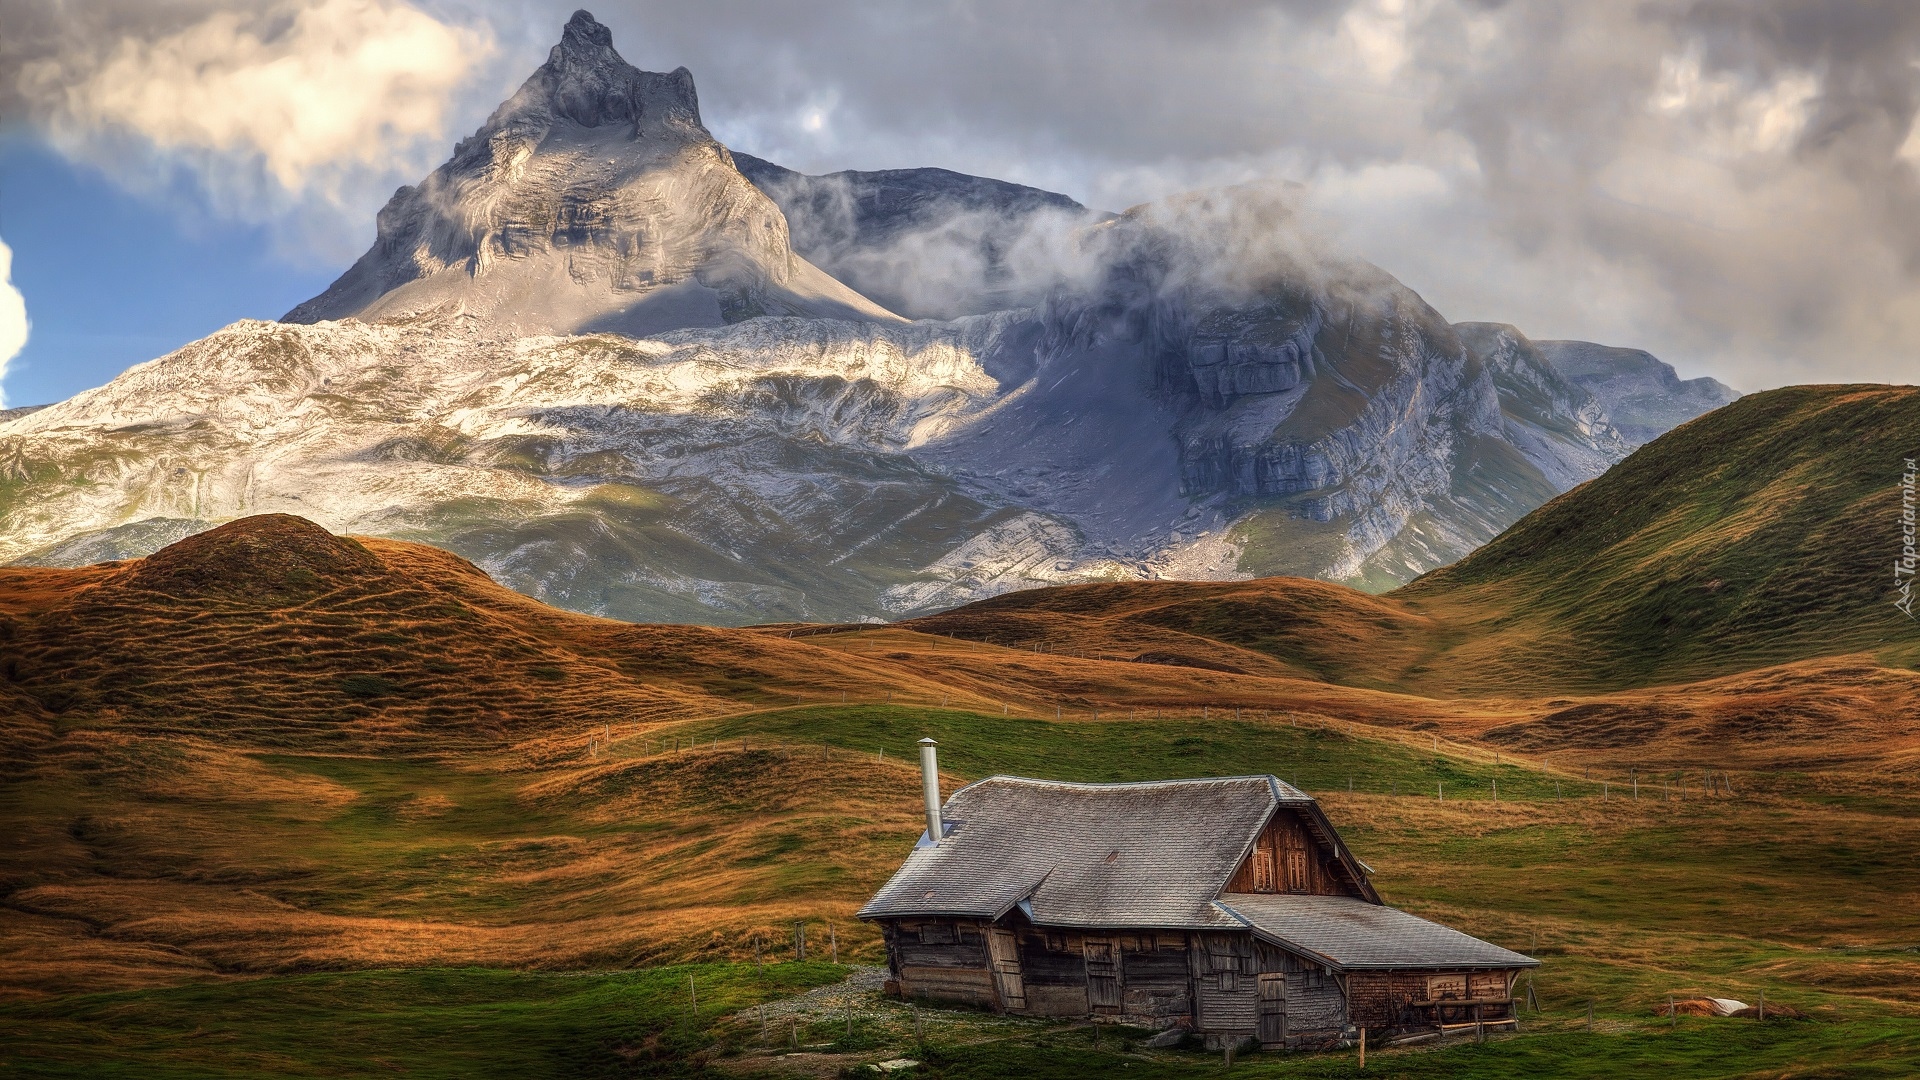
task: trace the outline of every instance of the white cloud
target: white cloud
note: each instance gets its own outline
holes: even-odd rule
[[[9,365],[27,343],[30,327],[24,297],[11,282],[12,251],[4,241],[0,239],[0,408],[6,407],[4,380]]]
[[[187,167],[197,178],[217,213],[244,219],[266,219],[319,202],[364,216],[366,195],[390,183],[397,168],[410,180],[444,152],[456,92],[496,49],[490,30],[442,21],[402,0],[285,0],[263,11],[216,11],[183,28],[150,36],[125,35],[100,46],[76,46],[23,65],[18,82],[27,99],[37,103],[45,129],[68,156],[100,164],[125,184],[165,184],[150,166]]]

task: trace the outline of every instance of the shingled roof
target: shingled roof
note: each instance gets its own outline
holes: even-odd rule
[[[922,841],[891,880],[859,912],[860,917],[955,916],[994,920],[1018,906],[1035,925],[1178,929],[1240,928],[1241,922],[1214,904],[1272,812],[1281,805],[1299,807],[1324,828],[1335,850],[1364,879],[1311,797],[1269,775],[1119,784],[1082,784],[998,776],[958,789],[946,802],[942,816],[949,828],[937,846]]]
[[[1536,960],[1398,910],[1347,897],[1275,894],[1226,894],[1219,897],[1218,907],[1245,923],[1258,936],[1341,971],[1439,967],[1504,969],[1539,965]]]

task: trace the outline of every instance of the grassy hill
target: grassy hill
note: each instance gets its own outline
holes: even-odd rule
[[[1920,638],[1883,589],[1900,460],[1920,444],[1920,390],[1831,386],[1757,394],[1661,438],[1610,473],[1546,506],[1470,559],[1381,597],[1314,581],[1100,584],[1019,593],[896,626],[713,628],[626,624],[559,611],[500,587],[462,559],[421,545],[333,536],[295,517],[246,518],[139,560],[70,570],[0,568],[0,932],[0,1073],[28,1076],[484,1075],[831,1075],[847,1064],[907,1052],[936,1076],[1198,1074],[1219,1062],[983,1016],[932,1014],[924,1045],[906,1008],[867,1003],[854,1031],[831,1008],[798,1018],[790,1034],[821,1051],[786,1060],[747,1009],[841,976],[830,960],[874,962],[879,942],[850,915],[892,870],[920,828],[914,740],[938,737],[950,785],[1000,771],[1101,781],[1271,771],[1318,795],[1389,901],[1541,957],[1542,1013],[1522,1037],[1479,1047],[1387,1054],[1394,1075],[1601,1076],[1658,1068],[1671,1075],[1911,1075],[1920,1070],[1920,916],[1914,915]],[[1816,1017],[1790,1026],[1652,1018],[1668,994],[1758,995]],[[1264,1059],[1241,1067],[1275,1075],[1347,1075],[1350,1061]],[[794,956],[794,924],[808,927],[809,963]]]
[[[1462,622],[1469,641],[1453,651],[1455,660],[1526,678],[1548,677],[1563,685],[1634,686],[1711,676],[1821,656],[1864,652],[1910,668],[1920,663],[1920,625],[1893,607],[1892,564],[1898,552],[1903,460],[1920,456],[1920,388],[1810,385],[1755,394],[1680,427],[1639,450],[1620,466],[1549,503],[1461,562],[1431,573],[1393,594],[1410,607]]]
[[[1238,670],[1283,672],[1349,685],[1432,695],[1595,693],[1681,683],[1841,656],[1861,657],[1870,667],[1920,668],[1920,625],[1893,607],[1891,563],[1898,550],[1901,462],[1920,455],[1920,388],[1876,386],[1792,387],[1751,395],[1662,436],[1601,477],[1558,497],[1467,558],[1380,597],[1324,583],[1282,578],[1226,583],[1114,583],[1014,593],[904,624],[919,629],[1029,647],[1055,642],[1116,654],[1134,651],[1168,663],[1210,663]]]

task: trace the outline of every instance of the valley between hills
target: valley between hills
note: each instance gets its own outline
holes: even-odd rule
[[[1180,1077],[1219,1066],[1204,1054],[1142,1050],[1132,1036],[885,1004],[870,996],[792,1013],[790,1038],[764,1035],[753,1012],[880,957],[878,937],[850,915],[891,872],[919,827],[914,740],[940,739],[949,786],[997,772],[1097,781],[1270,771],[1320,798],[1390,902],[1541,957],[1539,1005],[1516,1038],[1379,1056],[1392,1075],[1597,1076],[1657,1067],[1676,1075],[1909,1075],[1920,1063],[1919,799],[1920,632],[1892,605],[1873,523],[1898,520],[1899,494],[1884,473],[1920,443],[1920,392],[1907,387],[1800,387],[1753,395],[1667,434],[1456,564],[1381,596],[1305,579],[1087,584],[1021,592],[895,625],[774,624],[745,628],[626,624],[561,610],[501,587],[456,555],[403,541],[335,536],[294,516],[246,517],[135,560],[76,568],[0,567],[5,756],[0,1058],[13,1075],[500,1075],[823,1074],[905,1052],[944,1076],[1077,1075],[1106,1067]],[[1668,995],[1755,998],[1764,990],[1776,1020],[1655,1019]],[[1346,1057],[1242,1061],[1262,1075],[1332,1075]],[[794,923],[808,926],[809,959],[794,956]]]

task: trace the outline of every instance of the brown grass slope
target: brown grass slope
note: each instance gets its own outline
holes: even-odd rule
[[[1759,394],[1660,439],[1604,478],[1556,500],[1471,559],[1382,598],[1297,578],[1221,583],[1100,584],[1018,593],[894,627],[726,629],[631,625],[556,610],[500,587],[457,556],[406,543],[335,537],[296,517],[236,521],[138,561],[67,570],[0,568],[0,815],[13,842],[0,848],[0,942],[13,962],[0,990],[48,992],[271,971],[447,963],[578,967],[739,952],[754,932],[772,940],[798,916],[843,918],[883,877],[915,830],[915,782],[909,763],[821,748],[804,727],[715,747],[711,736],[769,706],[828,701],[820,722],[855,723],[861,701],[961,708],[980,721],[1043,728],[1063,770],[1086,766],[1070,753],[1157,715],[1191,728],[1194,746],[1238,730],[1251,747],[1372,724],[1378,757],[1429,749],[1428,731],[1537,761],[1548,755],[1570,784],[1588,768],[1898,771],[1920,764],[1914,629],[1892,620],[1888,541],[1899,463],[1920,441],[1920,398],[1907,389],[1838,387]],[[1396,867],[1398,896],[1502,910],[1497,892],[1534,887],[1524,873],[1458,882],[1456,839],[1497,813],[1557,830],[1600,829],[1581,816],[1630,812],[1646,819],[1618,862],[1646,866],[1678,839],[1667,804],[1456,803],[1451,779],[1446,804],[1411,802],[1406,785],[1331,803]],[[1877,779],[1837,794],[1855,816],[1829,819],[1826,798],[1728,812],[1725,870],[1742,873],[1754,822],[1791,810],[1814,839],[1888,827]],[[1840,900],[1864,943],[1888,940],[1882,912],[1908,885],[1875,864]],[[1799,861],[1783,853],[1764,887],[1785,890]],[[1660,902],[1662,911],[1696,891],[1690,879]]]
[[[591,723],[664,721],[800,694],[850,692],[864,697],[898,685],[899,672],[795,640],[705,627],[628,624],[561,611],[497,585],[465,560],[438,549],[403,542],[337,537],[298,517],[270,515],[236,521],[177,543],[146,559],[68,570],[0,567],[0,691],[21,701],[27,714],[128,732],[212,735],[246,744],[361,753],[385,747],[420,752],[498,747],[553,733],[573,734]]]

